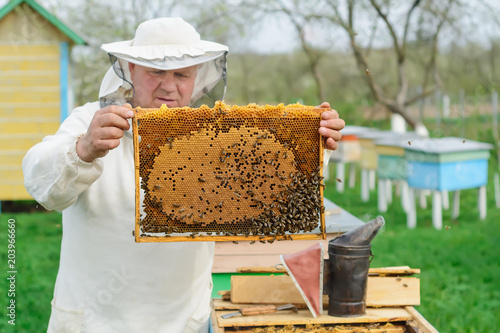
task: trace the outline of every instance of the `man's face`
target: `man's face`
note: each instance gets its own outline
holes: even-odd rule
[[[134,107],[139,106],[145,108],[159,108],[163,103],[170,108],[188,106],[193,92],[197,71],[197,66],[193,66],[185,68],[173,70],[160,70],[129,63],[129,68],[133,85],[135,90],[133,101]]]

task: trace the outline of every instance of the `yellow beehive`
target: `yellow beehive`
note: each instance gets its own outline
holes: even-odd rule
[[[21,166],[22,160],[29,148],[41,141],[44,137],[55,133],[59,127],[60,123],[68,115],[70,89],[68,78],[70,49],[75,44],[84,44],[86,42],[33,0],[12,0],[0,8],[0,177],[0,200],[19,200],[31,198],[24,187],[24,182]]]
[[[218,101],[214,108],[203,106],[197,109],[187,107],[183,108],[137,109],[133,127],[136,159],[136,225],[135,236],[137,242],[232,240],[246,240],[273,241],[277,239],[324,239],[322,176],[323,156],[323,143],[318,131],[322,109],[299,105],[260,106],[253,104],[246,106],[230,106]],[[309,232],[321,225],[319,234]]]

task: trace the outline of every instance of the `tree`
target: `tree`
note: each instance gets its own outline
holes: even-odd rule
[[[417,121],[408,114],[407,107],[413,103],[435,92],[440,87],[441,83],[436,64],[436,57],[438,53],[438,41],[444,25],[450,21],[450,12],[456,1],[450,0],[439,3],[428,0],[413,0],[410,4],[407,0],[404,4],[395,4],[388,0],[382,1],[376,0],[362,1],[346,0],[346,13],[342,14],[342,9],[336,0],[327,0],[326,3],[331,11],[330,15],[317,15],[322,18],[327,19],[343,28],[348,35],[351,48],[361,75],[365,76],[367,84],[374,100],[384,106],[393,113],[401,115],[410,126],[417,127]],[[368,54],[369,47],[363,47],[358,40],[358,30],[357,21],[363,15],[362,11],[371,15],[382,22],[392,45],[397,87],[391,92],[389,88],[380,86],[378,78],[370,69],[372,68]],[[408,93],[409,85],[407,68],[408,50],[411,36],[418,36],[419,24],[423,23],[426,18],[428,30],[432,32],[430,36],[431,44],[425,49],[428,53],[428,59],[424,69],[423,81],[421,85],[423,89],[421,93],[410,98]],[[420,10],[420,20],[414,20],[414,14]]]

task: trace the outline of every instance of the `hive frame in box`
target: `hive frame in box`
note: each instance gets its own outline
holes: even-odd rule
[[[233,242],[242,241],[255,241],[266,242],[266,241],[271,243],[276,240],[295,240],[306,239],[310,240],[319,239],[326,239],[325,222],[323,200],[323,188],[324,186],[322,181],[323,163],[323,150],[324,152],[323,143],[324,139],[316,132],[319,127],[320,116],[321,112],[329,110],[330,109],[306,107],[302,106],[290,106],[285,107],[282,105],[275,107],[269,107],[276,112],[282,112],[281,117],[275,117],[261,118],[253,116],[245,118],[243,117],[240,119],[235,118],[234,113],[229,114],[229,113],[222,110],[226,110],[230,111],[233,110],[231,107],[227,106],[220,102],[217,103],[215,108],[211,109],[207,107],[202,107],[198,109],[184,108],[174,109],[170,109],[162,107],[162,109],[143,109],[139,108],[135,109],[135,116],[132,121],[133,126],[132,127],[133,132],[134,148],[135,177],[136,187],[136,209],[135,238],[136,242],[161,242],[184,241],[235,241]],[[295,139],[290,141],[293,143],[289,146],[285,143],[286,147],[285,151],[282,156],[279,150],[275,152],[276,156],[275,161],[279,161],[280,157],[283,164],[288,166],[292,165],[297,172],[292,172],[288,175],[291,177],[287,181],[290,185],[276,185],[277,180],[274,184],[270,180],[268,185],[272,191],[274,185],[274,188],[282,187],[286,188],[286,192],[280,191],[273,200],[264,203],[260,200],[257,200],[252,192],[250,199],[250,194],[248,194],[251,190],[246,191],[244,195],[242,193],[238,193],[237,194],[238,190],[233,191],[232,197],[230,198],[231,200],[244,196],[247,201],[247,205],[249,204],[248,202],[252,201],[254,205],[251,205],[252,209],[265,207],[264,210],[268,209],[267,210],[266,216],[278,216],[276,219],[283,219],[285,214],[289,219],[292,213],[286,213],[279,215],[269,211],[271,210],[275,211],[279,209],[281,213],[281,207],[276,208],[276,206],[272,203],[282,202],[283,200],[276,199],[280,194],[283,199],[283,193],[291,195],[292,199],[285,200],[283,201],[288,202],[288,208],[293,203],[294,197],[299,196],[302,190],[298,191],[296,195],[292,190],[296,190],[297,188],[302,189],[304,184],[309,189],[315,187],[312,185],[307,185],[309,180],[309,184],[316,184],[317,190],[316,197],[312,199],[316,204],[315,208],[311,208],[312,204],[307,204],[307,206],[302,206],[306,211],[306,213],[302,214],[302,208],[295,216],[295,217],[301,214],[300,217],[303,219],[299,222],[291,222],[290,219],[282,221],[290,221],[292,226],[286,224],[288,228],[293,228],[284,232],[280,232],[268,233],[266,234],[265,230],[270,230],[266,228],[266,221],[268,227],[271,222],[267,219],[263,221],[257,219],[261,216],[249,215],[251,216],[244,215],[244,219],[242,218],[238,220],[238,218],[231,220],[229,224],[224,222],[220,223],[214,220],[208,224],[199,222],[195,220],[196,215],[193,215],[194,210],[200,206],[192,206],[185,208],[181,206],[182,201],[172,203],[171,201],[167,205],[167,200],[168,202],[174,196],[166,196],[160,192],[168,192],[171,186],[175,187],[172,191],[175,191],[176,184],[174,179],[173,181],[174,183],[166,183],[170,186],[163,186],[162,180],[158,177],[156,177],[157,181],[149,182],[150,176],[154,177],[162,174],[160,173],[166,174],[166,170],[158,167],[153,167],[157,165],[166,165],[159,162],[163,162],[168,161],[169,166],[172,159],[165,160],[168,156],[173,154],[176,150],[177,154],[184,154],[184,150],[178,147],[190,148],[194,142],[201,139],[203,140],[207,140],[204,135],[208,137],[212,140],[214,140],[214,136],[219,140],[212,141],[207,142],[217,143],[219,147],[211,148],[212,152],[213,151],[222,147],[220,143],[224,144],[223,139],[227,139],[230,134],[232,138],[241,136],[240,142],[236,141],[233,145],[226,145],[227,148],[222,148],[222,153],[222,155],[218,158],[221,162],[225,162],[226,156],[233,157],[234,162],[239,160],[235,157],[245,157],[247,160],[250,153],[254,154],[253,159],[254,163],[249,163],[245,162],[247,165],[244,167],[253,167],[253,171],[257,168],[265,169],[267,167],[266,164],[272,165],[274,169],[276,169],[275,175],[265,174],[266,178],[272,178],[276,177],[283,181],[288,178],[283,170],[286,167],[281,167],[281,170],[278,172],[281,163],[277,163],[277,166],[275,166],[276,163],[272,161],[273,159],[266,160],[266,159],[259,156],[255,159],[255,152],[259,153],[259,149],[261,149],[257,147],[262,145],[261,141],[269,139],[266,143],[272,146],[278,144],[278,136],[282,135],[280,129],[283,133],[286,132]],[[301,115],[297,112],[302,112],[302,114],[306,114],[304,109],[308,108],[307,112],[309,112],[307,117],[303,116],[302,122],[307,122],[306,118],[310,121],[317,121],[317,127],[313,128],[316,134],[307,133],[308,135],[312,135],[316,137],[315,142],[317,145],[318,149],[312,147],[310,152],[306,152],[304,150],[306,146],[305,144],[299,145],[299,141],[305,141],[302,137],[301,133],[292,133],[291,129],[287,130],[288,126],[284,126],[288,123],[301,118],[298,116],[295,117],[293,111],[296,115]],[[174,118],[170,118],[168,125],[163,124],[162,128],[170,126],[170,131],[173,128],[178,129],[182,128],[188,124],[192,127],[196,122],[196,128],[193,128],[197,131],[191,131],[187,132],[188,130],[183,128],[186,132],[182,135],[178,133],[175,135],[170,134],[176,130],[170,132],[163,130],[165,133],[162,133],[160,128],[155,128],[151,131],[143,130],[140,136],[140,124],[143,124],[144,128],[148,127],[144,123],[150,122],[157,121],[154,117],[154,112],[167,112],[172,112],[175,110],[176,112],[180,112],[181,116],[176,114],[172,116]],[[151,214],[151,216],[158,216],[158,214],[163,214],[159,217],[165,218],[167,224],[158,225],[154,224],[148,224],[146,228],[150,228],[156,229],[152,232],[147,230],[145,231],[146,227],[141,218],[141,215],[146,221],[148,214]],[[233,230],[224,234],[224,229],[222,232],[221,236],[219,232],[215,235],[211,235],[217,233],[209,227],[215,225],[217,229],[222,228],[223,230],[225,227],[229,228],[234,225],[243,224],[250,224],[250,217],[252,222],[252,227],[242,231],[240,231],[244,229],[239,229],[236,231]],[[309,156],[314,154],[314,160],[318,161],[316,169],[312,172],[302,173],[303,169],[307,169],[311,167],[306,163],[308,161],[303,157],[298,163],[295,157],[304,155],[305,154]],[[264,122],[268,121],[272,124],[278,124],[279,131],[271,127],[265,128],[244,127],[248,123],[252,123],[252,121],[259,123]],[[226,175],[229,170],[231,173],[231,177],[222,178],[221,182],[226,182],[224,188],[228,187],[232,189],[231,185],[228,186],[229,181],[237,182],[239,177],[234,177],[234,181],[233,179],[234,163],[233,165],[233,169],[225,168]],[[307,209],[311,209],[310,212],[314,212],[317,216],[316,226],[320,226],[318,227],[312,228],[313,223],[309,221],[306,223],[304,219],[307,214]],[[194,121],[189,122],[182,119],[187,118],[182,115],[183,112],[201,112],[195,116],[200,117]],[[200,207],[203,208],[206,206],[207,214],[220,214],[216,216],[220,216],[223,214],[216,213],[212,213],[212,210],[208,211],[209,208],[211,207],[215,210],[222,208],[223,200],[215,207],[208,206],[211,204],[208,199],[206,199],[207,205]],[[210,172],[207,172],[206,167],[204,172],[212,174],[215,176],[209,175],[211,182],[212,180],[212,185],[216,182],[213,177],[221,179],[219,175],[217,175],[212,166]],[[246,189],[251,186],[255,188],[252,181],[247,181],[241,175],[241,182],[245,184],[241,186],[242,190],[244,185]],[[206,181],[205,178],[198,177],[199,184],[204,195],[207,191],[201,186],[204,186]],[[172,172],[172,177],[177,177],[177,180],[185,181],[184,177],[179,179],[180,176],[177,176],[178,171],[173,172],[170,168],[169,173]],[[245,138],[248,139],[254,135],[254,141],[253,145],[247,144],[250,141],[245,141],[244,134],[250,137]],[[230,120],[231,118],[234,123],[240,120],[243,125],[231,124],[228,127],[226,120]],[[226,149],[231,150],[231,148],[238,148],[238,151],[234,152],[229,152],[227,153],[223,150]],[[188,214],[178,215],[181,210],[184,211],[187,209],[186,213],[188,213],[190,208],[192,213]],[[195,183],[197,174],[191,180],[188,186],[193,186],[193,179]],[[287,152],[291,152],[292,157],[285,161]],[[141,154],[145,156],[153,156],[148,159],[141,159]],[[143,167],[142,171],[144,174],[146,180],[143,179],[141,173],[141,161]],[[221,188],[221,194],[222,192],[226,195],[225,198],[227,197],[228,190],[224,189],[223,191]],[[262,153],[265,150],[261,150],[260,153],[264,155],[261,156],[266,156],[265,154],[272,152],[266,151]],[[198,150],[195,157],[199,159],[202,157]],[[319,233],[315,233],[309,232],[313,229],[319,229]],[[301,230],[297,229],[299,224],[306,227]],[[144,190],[145,195],[141,199],[141,188]],[[187,192],[190,196],[191,191],[189,189],[184,192],[184,198]],[[183,187],[178,185],[177,189],[183,192]],[[205,217],[205,211],[202,211],[199,216]],[[234,133],[234,131],[243,131],[245,134]],[[234,204],[230,207],[235,207],[239,210],[238,204]],[[266,199],[265,193],[266,194],[270,193],[265,190],[262,193]],[[194,141],[189,141],[193,136],[197,136]],[[182,232],[178,232],[177,227],[184,229]],[[253,175],[258,172],[248,172],[247,174]],[[245,164],[241,162],[238,164],[238,168]],[[149,168],[144,171],[146,167],[147,163],[150,163]],[[212,160],[209,159],[211,166],[214,160],[212,155]],[[171,225],[167,225],[169,221],[175,221]],[[273,191],[270,195],[271,199],[275,193]],[[141,204],[145,209],[145,210],[141,212]],[[182,224],[181,220],[192,222],[190,223],[186,222]],[[204,198],[200,194],[199,199],[201,200],[206,198]],[[181,173],[183,172],[182,168],[177,168]],[[259,223],[253,223],[255,217],[258,222]],[[214,132],[213,126],[219,129]],[[247,212],[244,208],[242,211],[237,213]],[[297,233],[305,230],[309,233],[303,232],[305,233]],[[167,182],[168,175],[163,179]],[[287,113],[292,113],[292,116],[287,116]],[[208,152],[209,152],[208,145],[202,147],[206,147]],[[223,172],[219,170],[218,173],[223,175]],[[302,199],[299,198],[300,202],[304,202],[302,196]],[[254,161],[259,161],[260,158],[260,164],[258,164]],[[193,173],[195,169],[191,169],[190,172]],[[165,136],[167,132],[171,136]],[[214,192],[214,187],[208,189],[212,189],[212,192]],[[152,218],[153,221],[157,221],[156,218]],[[191,226],[194,230],[188,230]],[[219,186],[224,184],[220,184],[215,187],[219,188]],[[174,227],[173,226],[176,222],[178,225]],[[258,225],[261,227],[254,227],[254,225]],[[288,108],[292,107],[292,112]],[[154,139],[152,139],[151,135],[154,135]],[[144,204],[144,202],[148,202],[148,205]],[[311,201],[306,200],[306,202],[310,203]],[[217,107],[219,112],[215,111]],[[220,169],[218,166],[214,169]],[[296,212],[296,209],[293,209],[293,212]],[[271,205],[267,204],[272,201]],[[171,213],[167,214],[170,209]],[[241,109],[243,107],[235,107]],[[147,209],[149,213],[145,213]],[[202,162],[201,166],[205,165]],[[241,200],[237,199],[238,203]],[[154,124],[148,126],[152,127]],[[246,146],[240,148],[239,146]],[[258,171],[262,173],[265,171]],[[171,182],[172,180],[170,177],[169,179]],[[296,186],[298,187],[292,187],[292,185]],[[260,192],[260,185],[258,188]],[[168,208],[165,209],[166,204]],[[163,230],[159,231],[161,227]],[[286,109],[289,112],[285,112]],[[212,119],[207,121],[206,119]],[[173,126],[179,126],[177,127],[171,127]],[[274,141],[270,140],[274,138]],[[310,143],[313,140],[309,140]],[[262,147],[268,147],[263,145]],[[175,145],[175,149],[171,149],[174,147]],[[204,153],[206,156],[208,153]],[[184,168],[188,168],[185,165]],[[196,171],[200,171],[197,168]],[[188,172],[186,169],[184,172]],[[239,174],[243,174],[245,171]],[[260,184],[263,184],[262,180]],[[290,196],[286,197],[290,199]],[[255,202],[261,202],[256,204]],[[200,213],[200,210],[196,211]],[[275,221],[273,217],[272,221]],[[219,220],[223,220],[220,217]],[[179,226],[180,223],[183,226]],[[168,229],[168,232],[164,231]],[[250,148],[252,145],[253,149]],[[177,125],[172,125],[174,123]],[[157,130],[159,132],[154,132]],[[193,201],[188,201],[191,203]],[[151,184],[155,183],[155,185]],[[234,183],[232,185],[235,186]],[[144,187],[143,189],[141,185]],[[311,223],[310,225],[307,223]],[[261,133],[258,135],[256,134]],[[155,213],[156,215],[152,214]]]

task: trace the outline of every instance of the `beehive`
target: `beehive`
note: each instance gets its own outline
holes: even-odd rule
[[[321,112],[326,110],[297,104],[292,105],[260,106],[253,104],[246,106],[230,106],[218,101],[214,108],[203,106],[196,109],[187,107],[183,108],[137,109],[133,122],[136,180],[136,222],[135,237],[137,242],[186,241],[231,241],[245,240],[267,242],[286,239],[325,239],[322,178],[323,150],[322,139],[318,132]],[[319,233],[310,233],[315,229],[319,226]]]

